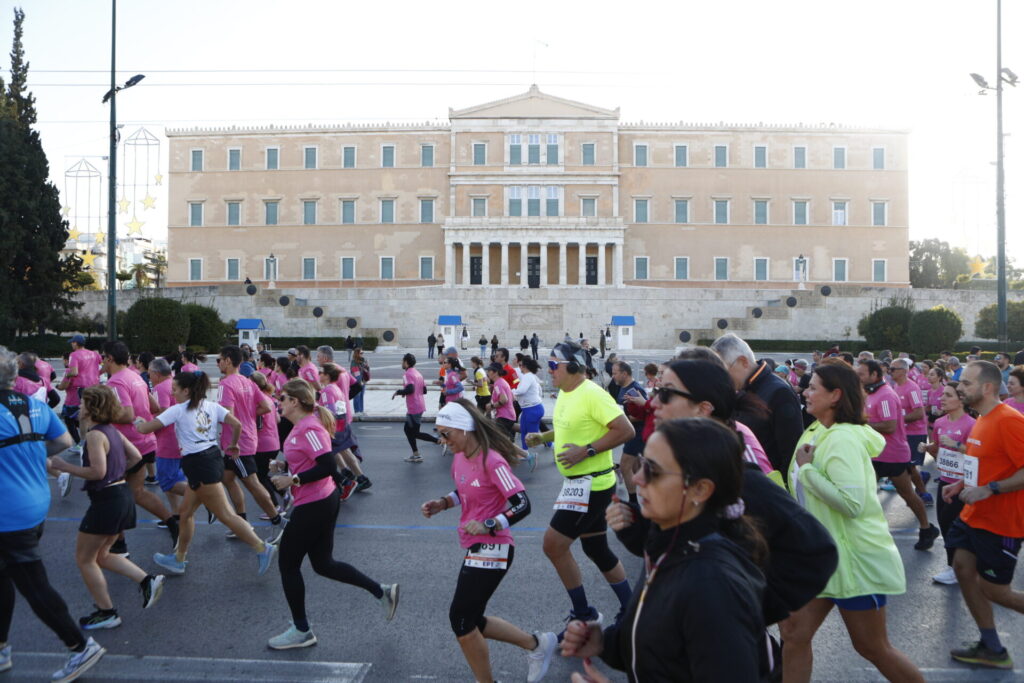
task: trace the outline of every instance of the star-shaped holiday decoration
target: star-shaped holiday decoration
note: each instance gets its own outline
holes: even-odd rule
[[[159,186],[163,184],[162,183],[163,175],[159,173],[155,175],[155,185]]]
[[[155,206],[155,202],[157,200],[153,197],[147,194],[145,198],[141,201],[145,210],[153,209]]]
[[[67,205],[64,205],[61,210],[62,214],[66,217],[70,215],[71,209],[71,207]]]
[[[122,198],[118,203],[119,213],[127,213],[131,203],[126,197],[122,197]]]
[[[68,239],[71,240],[77,241],[81,234],[79,230],[78,232],[77,226],[73,226],[68,233]]]
[[[145,222],[140,222],[134,215],[131,222],[125,224],[129,229],[129,234],[143,234],[141,229]]]
[[[983,276],[987,263],[981,257],[975,256],[969,263],[970,272],[971,276]]]
[[[97,256],[96,254],[88,253],[80,255],[84,265],[92,267],[94,266],[94,262]]]
[[[96,244],[101,245],[106,243],[106,233],[96,233],[95,242]]]

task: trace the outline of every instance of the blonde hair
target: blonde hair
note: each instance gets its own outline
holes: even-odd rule
[[[304,412],[311,413],[316,412],[318,419],[327,431],[333,435],[336,427],[335,417],[326,408],[316,403],[316,391],[308,381],[298,378],[287,381],[282,390],[282,394],[293,398],[297,401]]]
[[[255,372],[250,376],[250,380],[256,384],[261,391],[265,392],[271,387],[265,375],[261,372]]]
[[[81,399],[82,406],[88,414],[91,421],[97,424],[109,424],[113,421],[120,406],[120,402],[112,389],[104,385],[97,385],[84,389]]]

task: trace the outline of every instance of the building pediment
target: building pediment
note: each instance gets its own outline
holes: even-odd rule
[[[520,118],[543,119],[596,119],[619,120],[619,108],[611,110],[542,93],[534,84],[526,93],[495,101],[458,110],[449,108],[449,119],[513,119]]]

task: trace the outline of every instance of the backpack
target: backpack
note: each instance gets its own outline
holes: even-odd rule
[[[0,404],[7,408],[15,420],[19,428],[19,434],[0,440],[0,449],[27,442],[45,441],[44,435],[34,431],[29,412],[29,401],[26,395],[9,390],[0,390]]]

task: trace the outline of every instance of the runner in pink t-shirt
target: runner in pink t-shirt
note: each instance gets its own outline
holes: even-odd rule
[[[1024,413],[1024,368],[1018,367],[1010,371],[1006,383],[1009,396],[1003,403],[1013,408],[1019,412]]]
[[[274,475],[272,482],[278,488],[291,487],[295,505],[282,537],[278,562],[285,595],[291,613],[292,627],[268,641],[271,649],[285,649],[310,646],[316,643],[306,614],[301,566],[307,554],[314,570],[325,577],[362,588],[375,596],[383,605],[387,620],[393,618],[399,599],[399,584],[383,585],[371,579],[354,567],[333,558],[334,531],[339,509],[339,499],[335,482],[337,471],[332,453],[330,432],[334,428],[333,420],[325,409],[316,407],[313,387],[304,382],[292,381],[285,386],[282,404],[283,416],[295,425],[283,445],[289,473]]]
[[[52,365],[45,361],[37,358],[35,365],[36,370],[46,388],[48,393],[53,390],[52,379],[54,375],[54,371]]]
[[[157,430],[154,434],[156,439],[156,481],[167,498],[172,512],[178,515],[182,498],[186,491],[186,478],[181,469],[181,453],[174,426],[170,425]],[[148,369],[150,380],[153,384],[152,394],[159,409],[153,415],[158,415],[176,404],[173,394],[173,383],[171,366],[162,357],[151,362]]]
[[[350,404],[338,385],[343,369],[335,363],[329,362],[324,364],[318,376],[318,384],[320,388],[320,404],[327,408],[336,421],[336,429],[332,439],[332,452],[337,455],[342,477],[340,485],[343,500],[347,500],[354,492],[367,490],[373,484],[363,472],[361,460],[354,454],[358,446],[351,427],[345,420]]]
[[[923,397],[917,384],[908,378],[910,360],[903,358],[898,358],[891,363],[893,382],[892,387],[900,399],[903,415],[902,419],[906,428],[906,436],[912,464],[910,470],[913,486],[926,505],[934,505],[934,498],[925,488],[931,474],[925,471],[922,475],[920,468],[924,466],[925,451],[919,448],[928,438],[928,421]]]
[[[491,392],[490,401],[487,407],[487,412],[493,412],[495,420],[505,431],[508,436],[514,439],[514,426],[516,419],[513,402],[514,398],[511,388],[505,378],[506,372],[500,363],[492,363],[486,368],[488,380],[491,384]]]
[[[257,417],[257,450],[255,456],[257,471],[257,478],[266,491],[279,512],[283,512],[287,505],[280,505],[279,494],[270,481],[270,463],[278,456],[280,449],[279,419],[278,403],[273,396],[273,389],[266,375],[260,371],[252,374],[250,380],[256,385],[260,402],[270,411]]]
[[[64,401],[67,406],[80,406],[80,392],[86,388],[98,384],[101,360],[100,356],[97,352],[84,348],[84,337],[77,335],[72,340],[71,344],[73,350],[70,355],[64,381],[66,384],[67,394]]]
[[[490,421],[476,417],[480,413],[467,411],[468,401],[448,402],[437,414],[438,431],[454,452],[452,475],[457,489],[442,498],[426,501],[420,509],[427,519],[451,507],[462,506],[458,528],[459,544],[465,551],[450,614],[452,627],[477,680],[493,680],[484,633],[482,638],[476,635],[485,615],[487,604],[514,560],[514,540],[509,528],[529,514],[530,504],[523,486],[508,466],[517,457],[513,442]],[[502,622],[502,640],[517,645],[530,653],[530,680],[539,680],[547,670],[557,645],[555,633],[539,633],[535,637],[506,622]],[[483,453],[477,434],[484,434],[493,448]]]
[[[402,396],[405,400],[407,412],[403,429],[413,454],[404,460],[411,463],[422,463],[423,459],[418,450],[416,441],[421,440],[436,444],[440,441],[431,434],[420,431],[422,416],[425,411],[425,397],[426,390],[425,381],[421,374],[415,367],[417,361],[415,355],[408,353],[402,358],[402,366],[404,370],[403,381],[403,388],[394,392],[392,399]]]

